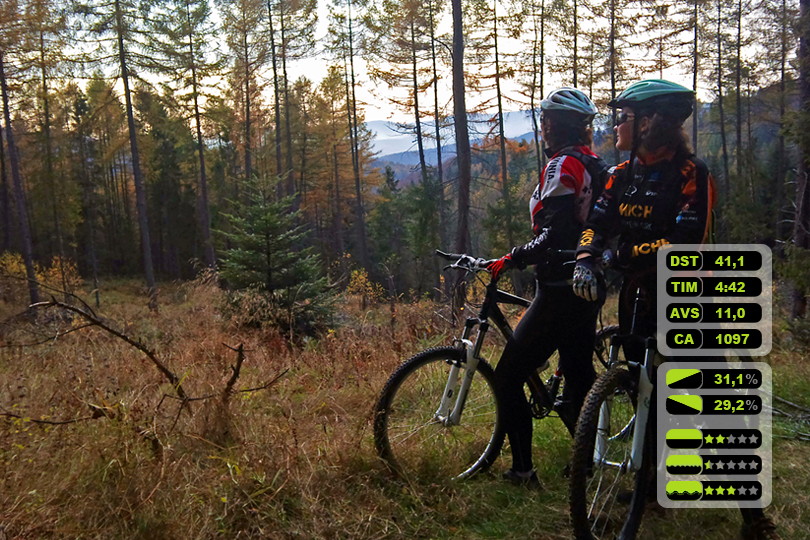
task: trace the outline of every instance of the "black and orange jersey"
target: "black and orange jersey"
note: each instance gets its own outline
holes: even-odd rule
[[[620,261],[628,266],[631,272],[652,269],[656,263],[656,251],[665,244],[683,243],[698,244],[706,241],[711,222],[711,211],[714,201],[714,185],[712,176],[703,162],[693,156],[677,158],[670,153],[644,163],[637,158],[632,168],[633,176],[631,181],[626,178],[629,162],[618,165],[606,183],[605,189],[599,197],[580,236],[577,251],[599,255],[607,247],[610,240],[618,235],[617,251]]]

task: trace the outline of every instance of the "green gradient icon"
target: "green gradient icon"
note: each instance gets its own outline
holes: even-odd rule
[[[687,474],[692,475],[701,473],[703,469],[703,461],[700,455],[671,455],[667,457],[666,464],[666,469],[669,474]]]
[[[703,436],[701,431],[697,429],[671,429],[667,431],[666,438],[667,447],[678,449],[696,449],[701,447],[703,440]]]
[[[701,396],[691,395],[674,395],[668,397],[666,401],[666,410],[671,414],[678,414],[682,415],[689,414],[700,414],[702,410],[702,400]]]
[[[703,493],[703,487],[701,482],[697,481],[671,481],[667,483],[666,489],[667,497],[672,500],[685,500],[692,501],[699,500]]]
[[[670,388],[685,389],[694,389],[702,387],[702,372],[697,369],[670,369],[666,375],[666,383]]]

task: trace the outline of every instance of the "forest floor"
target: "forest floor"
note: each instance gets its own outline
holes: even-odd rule
[[[570,452],[570,439],[558,420],[536,422],[534,452],[544,491],[532,492],[503,483],[498,476],[510,462],[505,456],[490,471],[463,482],[440,480],[404,483],[394,479],[375,455],[370,423],[372,407],[387,378],[401,360],[427,347],[446,343],[453,332],[436,304],[427,301],[363,307],[355,296],[343,299],[339,323],[323,337],[291,347],[274,331],[240,328],[220,316],[221,290],[205,282],[162,285],[160,312],[149,312],[139,283],[119,281],[102,290],[98,319],[148,349],[152,357],[97,326],[81,328],[82,320],[52,309],[40,312],[37,321],[9,318],[20,305],[0,304],[0,386],[0,538],[109,538],[438,539],[569,539],[567,484],[561,473]],[[790,417],[775,416],[773,452],[773,502],[768,511],[785,539],[807,539],[810,532],[810,447],[807,409],[783,406]],[[810,407],[810,346],[805,327],[788,326],[777,314],[774,325],[774,349],[767,359],[773,368],[774,393],[800,407]],[[670,510],[645,516],[642,538],[724,540],[737,537],[741,518],[736,510]],[[155,367],[158,361],[179,378],[174,385]],[[177,387],[196,400],[181,408]],[[241,344],[244,362],[233,377]],[[486,352],[494,362],[496,349]]]

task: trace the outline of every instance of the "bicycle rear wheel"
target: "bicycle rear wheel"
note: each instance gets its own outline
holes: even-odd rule
[[[623,367],[613,367],[598,378],[588,395],[580,415],[575,436],[571,466],[569,499],[571,520],[576,540],[621,538],[627,540],[634,539],[640,525],[646,501],[646,494],[650,477],[649,445],[645,445],[641,467],[636,472],[629,468],[635,422],[636,394],[630,371]]]
[[[379,455],[393,472],[408,479],[423,478],[434,480],[438,477],[459,479],[467,477],[490,466],[499,455],[504,439],[504,432],[500,421],[492,367],[484,360],[480,360],[470,386],[463,412],[458,425],[449,426],[436,415],[452,365],[466,362],[465,352],[455,347],[440,347],[419,353],[402,364],[388,380],[375,407],[374,430],[375,444]],[[461,369],[458,376],[460,381],[466,370]]]

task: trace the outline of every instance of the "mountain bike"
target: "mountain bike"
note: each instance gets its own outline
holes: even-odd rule
[[[404,478],[422,477],[464,479],[489,467],[499,456],[505,437],[496,392],[494,369],[481,354],[486,335],[493,323],[507,341],[512,335],[512,329],[499,305],[507,304],[527,308],[531,301],[498,289],[496,280],[483,281],[478,274],[485,272],[489,261],[464,254],[450,254],[437,251],[437,255],[451,262],[446,268],[461,270],[477,277],[485,286],[484,297],[476,315],[466,319],[461,336],[450,345],[428,349],[403,362],[388,379],[374,408],[374,441],[379,455],[392,472]],[[549,367],[546,363],[526,380],[525,388],[533,416],[538,419],[553,416],[564,380],[558,366],[544,382],[542,372]],[[594,354],[599,365],[607,367],[607,344],[618,330],[618,326],[607,326],[597,332]],[[573,252],[558,252],[564,256],[573,258]],[[575,419],[568,419],[572,433]]]
[[[614,333],[609,344],[608,369],[597,378],[583,404],[575,433],[569,481],[570,516],[576,540],[616,538],[630,540],[636,537],[649,494],[653,496],[655,449],[655,422],[649,418],[654,414],[655,355],[657,349],[655,337],[641,335],[636,330],[641,304],[646,300],[642,290],[636,288],[630,332],[626,334]],[[642,362],[620,361],[618,356],[621,346],[633,343],[643,346],[644,353]]]

